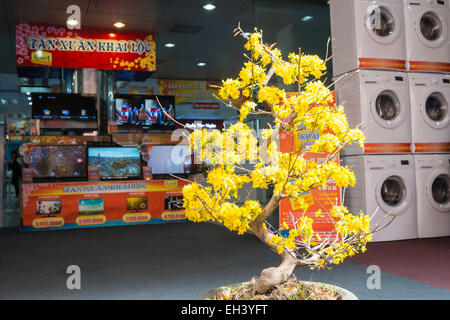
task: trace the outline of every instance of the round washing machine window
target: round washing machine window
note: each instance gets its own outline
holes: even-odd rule
[[[443,212],[450,212],[450,176],[446,173],[440,173],[431,178],[431,182],[428,186],[427,194],[431,205],[437,210]]]
[[[444,205],[449,203],[450,197],[450,180],[448,175],[447,175],[442,174],[437,177],[434,180],[432,184],[432,195],[434,200],[438,203]]]
[[[430,41],[437,41],[442,37],[443,31],[443,27],[441,22],[438,16],[433,12],[429,11],[422,15],[421,19],[420,20],[420,30],[424,38]]]
[[[420,111],[425,122],[431,127],[437,129],[441,129],[446,127],[449,125],[450,119],[448,111],[448,102],[444,95],[440,92],[436,91],[429,91],[424,94]]]
[[[387,7],[378,5],[372,5],[367,8],[365,19],[366,28],[371,37],[376,41],[381,43],[386,44],[393,42],[398,36],[400,27],[399,27],[397,15]]]
[[[439,92],[433,92],[427,99],[425,104],[425,108],[427,115],[432,121],[437,122],[444,120],[446,118],[448,110],[448,106],[446,101],[443,95]]]
[[[381,194],[381,199],[390,207],[397,207],[401,205],[405,201],[406,193],[406,189],[405,185],[403,181],[400,177],[396,176],[390,176],[382,183],[380,192]]]
[[[385,128],[391,129],[396,127],[402,122],[404,117],[401,116],[402,110],[401,104],[400,100],[398,96],[394,91],[390,90],[382,90],[375,94],[372,99],[371,104],[371,109],[372,115],[375,121],[381,126]]]

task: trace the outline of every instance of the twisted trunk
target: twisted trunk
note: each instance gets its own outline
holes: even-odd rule
[[[260,275],[255,281],[254,287],[256,291],[260,294],[264,294],[275,286],[284,282],[288,279],[293,272],[297,264],[297,260],[287,253],[282,253],[282,260],[281,264],[277,267],[273,267],[267,268],[262,271]]]
[[[281,256],[282,260],[281,264],[277,267],[272,267],[264,269],[261,273],[259,277],[255,279],[254,288],[260,294],[266,293],[268,291],[276,285],[280,284],[287,280],[294,270],[298,262],[296,258],[289,254],[288,252],[284,251]],[[255,235],[265,244],[276,251],[276,247],[270,243],[270,239],[272,238],[273,234],[264,228],[264,222],[274,211],[281,201],[273,196],[262,212],[255,220],[250,223],[250,226]]]

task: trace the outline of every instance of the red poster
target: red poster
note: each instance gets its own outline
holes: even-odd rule
[[[304,216],[314,219],[313,228],[320,236],[322,240],[328,238],[335,239],[336,235],[334,228],[335,219],[328,213],[334,205],[341,205],[340,187],[339,189],[335,183],[330,183],[324,188],[319,188],[309,191],[302,195],[304,200],[311,206],[305,211],[301,209],[296,199],[282,199],[280,206],[279,222],[281,227],[282,223],[286,223],[290,229],[294,227],[295,221]],[[307,143],[312,145],[315,140],[319,138],[319,133],[306,130],[300,132],[295,138],[291,133],[283,132],[280,133],[280,152],[290,152],[290,150],[298,150]],[[313,160],[319,163],[326,159],[329,154],[323,153],[307,153],[304,158],[308,160]],[[318,210],[322,211],[322,216],[315,216]],[[335,161],[339,161],[337,156]]]
[[[16,27],[16,65],[21,66],[44,66],[74,68],[84,68],[118,70],[147,71],[156,71],[155,33],[123,32],[88,29],[70,30],[62,26],[58,26],[18,23]]]

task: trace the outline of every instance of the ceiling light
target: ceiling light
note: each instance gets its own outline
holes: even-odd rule
[[[119,21],[117,22],[116,22],[112,25],[117,28],[121,28],[125,27],[125,24]]]
[[[168,48],[176,47],[175,46],[175,44],[171,43],[166,43],[164,46]]]
[[[301,20],[304,22],[306,22],[311,20],[315,17],[311,16],[304,16]]]
[[[201,67],[206,66],[206,63],[202,62],[200,62],[196,64],[198,65],[197,66]]]
[[[209,2],[208,2],[203,5],[203,9],[207,10],[208,11],[214,10],[216,7],[213,3]]]
[[[71,26],[75,26],[78,25],[78,21],[77,20],[72,18],[72,19],[67,20],[67,25]]]
[[[30,95],[30,92],[26,92],[27,95]]]
[[[28,97],[28,100],[32,100],[32,98],[30,97]]]

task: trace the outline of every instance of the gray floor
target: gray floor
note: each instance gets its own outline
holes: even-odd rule
[[[0,299],[198,299],[204,292],[222,285],[248,280],[259,273],[261,269],[279,264],[279,257],[263,245],[252,235],[239,236],[219,226],[208,224],[178,223],[166,224],[21,233],[13,232],[0,232]],[[297,269],[296,274],[299,279],[318,281],[339,285],[352,291],[361,299],[450,299],[450,291],[385,273],[381,276],[381,289],[368,290],[366,284],[368,275],[364,266],[346,262],[329,271],[311,271],[307,269]],[[67,277],[66,270],[69,265],[78,265],[81,269],[81,290],[68,290],[66,286]]]

